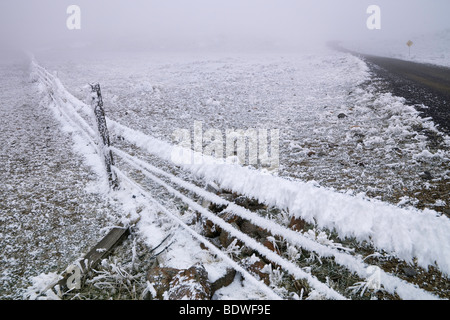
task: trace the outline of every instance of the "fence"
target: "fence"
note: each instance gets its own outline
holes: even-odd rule
[[[108,122],[113,124],[115,132],[133,136],[135,140],[131,142],[138,148],[150,140],[140,141],[141,134],[106,118],[99,84],[92,84],[92,106],[96,119],[97,133],[78,111],[83,112],[85,116],[92,114],[92,110],[67,92],[58,79],[34,62],[34,68],[42,84],[46,86],[50,95],[66,120],[92,144],[99,145],[99,154],[104,160],[107,176],[112,192],[120,189],[120,184],[125,182],[148,199],[148,204],[157,208],[189,233],[213,253],[225,261],[256,286],[270,298],[280,298],[273,288],[261,282],[256,275],[249,271],[224,250],[216,246],[206,237],[184,222],[176,213],[172,212],[158,201],[143,185],[136,182],[115,165],[113,154],[156,184],[187,205],[203,217],[268,261],[281,268],[296,279],[302,279],[308,282],[309,286],[327,298],[336,299],[345,299],[345,294],[339,292],[284,256],[269,244],[258,241],[242,228],[237,227],[195,201],[180,190],[185,190],[219,206],[225,207],[224,211],[249,222],[253,226],[266,230],[271,237],[277,237],[294,247],[311,252],[320,257],[331,258],[337,263],[367,281],[377,280],[377,284],[370,283],[365,287],[374,288],[381,286],[390,293],[396,293],[405,299],[421,297],[427,299],[436,297],[407,282],[365,263],[361,257],[353,254],[353,250],[332,242],[325,244],[298,231],[267,218],[261,216],[242,205],[237,204],[166,171],[138,158],[117,147],[111,145],[107,126]],[[85,266],[90,267],[105,256],[93,254],[97,249],[114,247],[127,234],[126,227],[110,233],[86,256],[89,261]],[[168,146],[152,139],[152,146],[162,150]],[[171,150],[164,150],[158,156],[167,159],[171,158]],[[219,167],[225,170],[235,170],[240,173],[244,173],[240,167]],[[64,279],[67,284],[70,275]]]

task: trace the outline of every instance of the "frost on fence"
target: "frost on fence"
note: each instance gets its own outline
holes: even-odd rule
[[[100,87],[100,84],[94,83],[90,84],[92,92],[92,98],[91,103],[94,109],[94,113],[96,121],[99,134],[100,150],[104,156],[106,169],[110,185],[113,190],[117,190],[119,186],[117,178],[112,168],[114,164],[114,160],[110,148],[110,142],[105,115]]]

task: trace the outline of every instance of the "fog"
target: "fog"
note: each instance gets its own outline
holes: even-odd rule
[[[424,34],[450,28],[450,1],[445,0],[282,0],[96,0],[0,0],[0,41],[3,48],[14,45],[31,49],[62,46],[91,46],[117,48],[139,48],[180,49],[194,47],[202,48],[225,47],[301,47],[333,40],[350,40],[355,41],[371,39],[403,38],[419,34]],[[381,30],[369,30],[365,24],[369,16],[366,12],[367,6],[377,4],[381,9]],[[81,30],[69,30],[66,25],[66,21],[69,16],[66,12],[67,6],[74,4],[81,8]]]

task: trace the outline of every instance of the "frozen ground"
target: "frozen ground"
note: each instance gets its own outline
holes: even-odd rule
[[[64,176],[68,185],[79,185],[83,191],[90,178],[97,179],[98,190],[104,190],[103,181],[94,175],[89,176],[84,154],[72,153],[71,145],[74,141],[77,152],[86,152],[86,143],[58,110],[82,110],[87,97],[86,84],[93,81],[101,82],[105,106],[110,122],[115,145],[137,155],[142,153],[132,147],[122,146],[123,137],[157,156],[145,158],[148,163],[164,167],[169,161],[171,137],[175,129],[192,129],[195,121],[201,121],[205,129],[280,129],[280,167],[276,173],[281,179],[238,168],[227,171],[222,167],[186,168],[199,177],[214,180],[235,191],[264,200],[270,205],[277,205],[294,215],[316,222],[321,227],[335,229],[339,237],[353,236],[362,241],[373,241],[377,247],[410,261],[416,253],[422,266],[430,264],[440,251],[445,255],[439,258],[439,268],[448,275],[448,219],[433,210],[448,210],[448,193],[436,192],[437,187],[449,181],[449,139],[437,131],[431,120],[421,118],[412,106],[406,106],[402,99],[379,91],[377,82],[371,79],[367,66],[360,60],[348,54],[324,50],[319,52],[296,54],[253,54],[165,55],[137,53],[52,56],[37,54],[36,59],[50,71],[57,70],[59,79],[76,98],[70,97],[59,87],[52,88],[56,102],[41,98],[36,90],[39,85],[45,94],[44,83],[30,84],[24,68],[20,73],[15,65],[5,66],[5,70],[2,112],[6,113],[4,130],[14,137],[20,136],[15,119],[31,119],[17,107],[17,90],[28,89],[30,102],[42,116],[38,122],[29,124],[28,128],[52,121],[52,112],[72,135],[73,141],[54,124],[53,129],[61,134],[55,142],[62,146],[46,161],[34,155],[43,153],[32,137],[21,143],[21,149],[34,144],[39,150],[26,157],[36,159],[39,164],[56,162],[68,158],[78,161],[76,169],[70,163],[63,166],[77,177]],[[126,187],[123,193],[117,195],[124,211],[140,212],[139,233],[152,248],[168,234],[174,234],[174,246],[159,259],[162,265],[186,269],[198,260],[206,263],[208,272],[213,279],[223,274],[225,265],[210,254],[199,250],[199,244],[192,241],[188,232],[171,223],[162,213],[166,207],[175,212],[181,210],[166,193],[155,188],[154,193],[164,207],[146,204],[140,196],[131,198],[129,192],[137,193],[132,184],[125,183]],[[216,298],[258,299],[265,296],[249,284],[236,291],[237,282],[217,294]],[[420,192],[438,193],[432,202],[422,203],[428,210],[424,212],[408,209],[403,211],[386,203],[369,202],[363,194],[403,206],[416,206]],[[72,188],[63,195],[89,207],[96,195]],[[21,213],[11,210],[20,196],[10,192],[11,199],[4,202],[3,219],[23,219]],[[91,211],[112,221],[123,216],[123,211],[105,214],[106,204],[99,200]],[[77,240],[63,245],[66,252],[77,251],[75,255],[57,261],[63,264],[76,257],[85,247]],[[430,148],[423,129],[431,130],[441,137],[441,144]],[[18,186],[23,179],[11,169],[3,173]],[[88,222],[85,234],[98,234],[98,224]],[[8,236],[12,240],[18,239],[10,249],[23,248],[20,234]],[[90,154],[87,159],[94,173],[99,160]],[[33,200],[41,189],[27,184]],[[6,260],[4,270],[12,270],[17,261]],[[132,177],[138,181],[153,186],[147,177]],[[182,219],[187,220],[195,215],[189,208]],[[53,271],[40,265],[35,274]],[[51,183],[50,193],[61,189],[55,182]],[[50,211],[59,217],[58,207],[52,206]],[[11,275],[4,274],[5,281],[14,282]],[[49,247],[45,252],[52,254],[58,251]],[[14,157],[8,156],[1,160],[7,163]],[[176,172],[188,180],[187,172]],[[407,233],[395,235],[396,229]],[[436,233],[429,228],[440,226]],[[60,176],[56,174],[50,178],[58,180]],[[393,222],[405,223],[397,227]],[[15,224],[5,223],[4,228]],[[71,202],[63,201],[62,207]],[[419,238],[422,243],[414,243]]]
[[[82,60],[78,57],[70,61],[54,59],[42,63],[51,70],[57,70],[62,81],[76,97],[82,100],[86,98],[85,84],[95,80],[101,82],[108,115],[120,123],[168,142],[172,142],[172,135],[177,128],[193,130],[194,121],[202,121],[203,131],[213,128],[225,133],[225,129],[280,129],[280,176],[310,181],[345,192],[365,193],[370,196],[396,203],[417,204],[442,211],[442,206],[449,206],[448,194],[444,193],[423,200],[420,194],[444,186],[449,180],[448,136],[443,137],[444,143],[431,149],[423,132],[429,130],[437,132],[432,121],[421,118],[413,106],[406,106],[402,99],[379,91],[380,84],[371,79],[367,66],[360,60],[350,55],[325,50],[303,54],[229,55],[224,54],[200,55],[160,55],[138,54],[94,56]],[[422,179],[424,172],[430,172],[432,179]]]
[[[41,273],[58,272],[65,269],[68,264],[76,259],[93,245],[105,232],[104,228],[111,224],[110,215],[114,215],[114,210],[105,199],[88,191],[96,179],[91,170],[83,164],[82,158],[74,153],[70,135],[62,131],[60,126],[46,105],[42,105],[37,86],[29,80],[29,61],[15,59],[0,65],[0,182],[0,270],[0,298],[5,299],[21,299],[31,277]]]
[[[364,41],[359,40],[358,42],[347,41],[342,43],[345,48],[362,53],[388,57],[417,62],[433,64],[448,67],[450,67],[450,28],[436,32],[424,34],[418,34],[412,35],[408,38],[391,38],[387,36],[380,39],[375,36]],[[414,43],[410,53],[406,43],[410,40]]]

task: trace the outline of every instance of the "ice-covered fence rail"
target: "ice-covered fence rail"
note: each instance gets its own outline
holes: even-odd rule
[[[225,230],[227,230],[231,235],[236,236],[243,241],[249,246],[253,248],[268,258],[286,269],[296,277],[308,279],[311,285],[330,298],[340,299],[345,298],[338,293],[321,282],[298,267],[282,258],[242,232],[233,228],[233,227],[203,208],[197,205],[195,202],[181,194],[178,194],[176,190],[170,188],[170,186],[166,185],[156,177],[153,178],[158,182],[162,182],[164,187],[168,188],[168,191],[174,193],[179,196],[192,207],[204,215],[205,215],[214,222],[219,225]],[[65,108],[70,107],[66,105]],[[241,268],[237,270],[243,269]]]
[[[103,101],[99,82],[90,84],[91,88],[91,101],[97,125],[99,136],[99,143],[101,147],[100,150],[103,155],[109,182],[110,186],[113,190],[117,190],[119,187],[119,183],[114,171],[113,171],[112,167],[114,164],[114,159],[112,153],[110,149],[110,139],[108,130],[106,122],[105,113],[103,106]]]
[[[360,241],[368,241],[377,249],[387,251],[408,262],[412,262],[415,257],[419,265],[426,268],[431,265],[436,265],[446,276],[450,275],[450,220],[434,211],[402,208],[379,201],[340,193],[304,182],[287,180],[280,177],[262,174],[257,171],[236,165],[227,164],[212,158],[205,158],[205,162],[198,164],[181,164],[182,168],[209,181],[214,181],[222,187],[258,200],[266,204],[288,210],[291,215],[315,224],[320,228],[334,229],[341,238],[353,237]],[[115,121],[107,119],[110,132],[120,136],[151,154],[171,162],[175,146],[125,126]],[[88,115],[91,113],[89,106],[72,96],[57,79],[56,83],[58,92],[78,110]]]
[[[306,237],[300,233],[280,225],[268,219],[261,217],[255,213],[220,197],[193,184],[183,180],[175,176],[149,164],[119,149],[113,147],[112,149],[116,155],[122,158],[136,169],[143,171],[144,175],[146,170],[166,178],[184,189],[191,191],[213,203],[227,206],[226,211],[231,212],[249,221],[259,227],[268,230],[271,234],[281,236],[291,244],[316,253],[321,257],[333,257],[335,262],[345,267],[352,272],[363,278],[367,278],[371,275],[370,268],[361,258],[328,246],[321,244]],[[393,294],[397,293],[401,299],[408,300],[412,299],[417,300],[423,300],[438,299],[437,297],[423,290],[416,286],[389,274],[380,269],[379,272],[379,282],[387,292]]]

